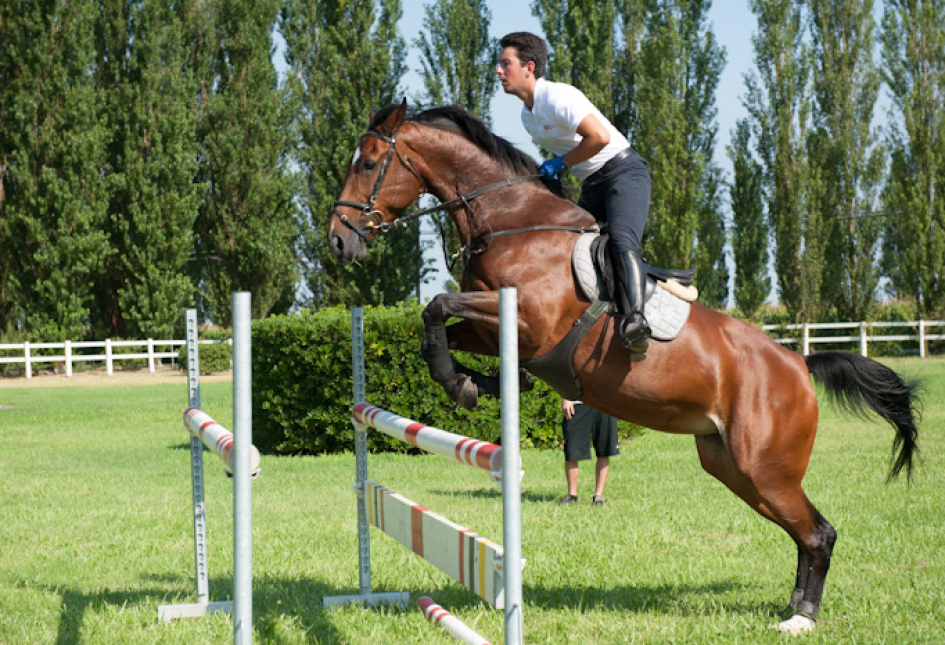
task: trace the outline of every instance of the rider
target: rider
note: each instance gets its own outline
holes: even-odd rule
[[[580,90],[567,84],[547,81],[544,77],[548,47],[542,38],[527,32],[514,32],[500,39],[502,50],[496,72],[505,92],[519,97],[524,103],[521,118],[534,143],[556,155],[542,164],[540,170],[547,177],[558,180],[566,169],[583,181],[579,204],[599,221],[607,223],[611,239],[610,250],[617,280],[616,302],[621,319],[619,326],[622,344],[632,351],[633,360],[643,360],[647,348],[650,328],[643,313],[646,276],[641,264],[640,247],[649,207],[651,184],[646,162],[630,146],[627,140]]]

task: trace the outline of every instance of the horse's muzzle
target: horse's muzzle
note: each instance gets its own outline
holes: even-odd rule
[[[328,241],[335,258],[345,264],[350,264],[356,261],[363,259],[366,254],[366,247],[363,240],[358,236],[353,234],[347,230],[337,230],[330,233]]]

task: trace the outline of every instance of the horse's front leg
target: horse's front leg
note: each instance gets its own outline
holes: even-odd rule
[[[424,311],[425,333],[420,352],[428,365],[432,378],[442,385],[452,400],[467,409],[472,409],[477,405],[479,396],[486,394],[499,396],[499,378],[481,374],[463,365],[451,357],[449,350],[454,349],[479,354],[498,355],[498,292],[473,292],[458,294],[441,294],[435,297]],[[531,389],[530,375],[525,374],[525,380],[519,383],[523,390]],[[445,322],[452,317],[464,318],[461,322],[446,327]]]

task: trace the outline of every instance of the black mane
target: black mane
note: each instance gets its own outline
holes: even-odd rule
[[[538,168],[534,160],[503,138],[493,134],[483,122],[458,105],[427,109],[407,119],[417,123],[441,126],[456,130],[482,150],[491,158],[510,168],[518,174],[537,174]],[[370,130],[376,130],[399,105],[393,104],[380,109],[375,113]]]

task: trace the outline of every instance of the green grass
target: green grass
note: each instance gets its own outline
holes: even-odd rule
[[[0,425],[0,643],[224,643],[232,641],[230,619],[224,615],[165,624],[157,622],[158,604],[193,601],[193,557],[187,439],[180,420],[186,397],[184,386],[0,389]],[[795,546],[784,533],[758,516],[700,469],[691,438],[650,432],[626,444],[612,465],[605,509],[591,508],[592,464],[581,465],[581,505],[561,509],[553,502],[564,493],[562,453],[525,451],[523,484],[524,626],[527,643],[784,643],[772,629],[793,585]],[[945,360],[892,362],[896,368],[926,378],[925,415],[921,430],[922,459],[911,486],[902,481],[884,485],[893,430],[879,424],[841,419],[825,406],[806,485],[810,498],[840,532],[817,629],[804,643],[942,643],[945,626],[945,432]],[[254,483],[254,605],[256,642],[344,644],[456,643],[449,635],[425,621],[419,610],[343,608],[327,614],[321,607],[321,596],[357,592],[357,575],[353,456],[311,458],[264,457],[262,474]],[[370,478],[501,543],[501,498],[483,474],[439,458],[371,455]],[[374,590],[428,594],[496,644],[503,641],[503,616],[383,534],[372,530]],[[232,487],[216,457],[206,455],[211,600],[230,597],[232,562]],[[225,425],[231,424],[229,382],[203,385],[203,407]]]

